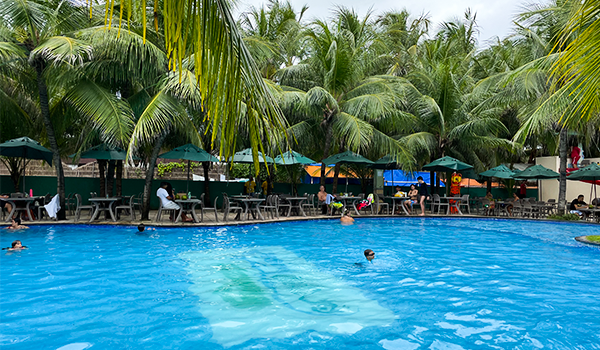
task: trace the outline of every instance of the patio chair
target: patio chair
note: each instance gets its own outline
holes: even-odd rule
[[[205,193],[202,193],[201,198],[200,209],[201,207],[201,221],[203,221],[204,213],[210,211],[214,211],[215,217],[216,222],[218,222],[217,208],[217,204],[218,196],[215,198],[213,207],[208,207],[204,205],[205,201]]]
[[[467,213],[470,214],[471,214],[469,194],[465,194],[464,196],[463,194],[461,201],[460,199],[459,206],[458,204],[459,209],[464,207],[465,208],[467,209]]]
[[[491,209],[491,202],[490,200],[486,198],[482,198],[481,200],[483,211],[483,215],[488,216],[494,213],[494,211],[495,210]]]
[[[285,215],[285,216],[289,216],[291,211],[291,203],[287,202],[288,201],[282,202],[284,199],[280,196],[275,196],[275,199],[278,211],[278,218],[280,213],[281,214],[283,215],[283,210],[281,209],[287,210],[287,213]]]
[[[138,195],[133,198],[133,208],[134,210],[138,210],[140,211],[140,215],[143,215],[143,194],[141,191]]]
[[[437,208],[437,214],[439,214],[440,210],[442,207],[446,207],[446,213],[448,212],[450,204],[448,202],[444,203],[442,203],[439,195],[437,194],[433,194],[432,196],[433,200],[432,205],[432,215],[434,212],[434,208]]]
[[[131,221],[135,220],[135,214],[134,201],[135,195],[131,195],[133,196],[123,198],[123,202],[122,204],[115,207],[115,213],[118,218],[119,214],[119,210],[126,210],[129,212]]]
[[[259,209],[263,210],[265,213],[265,215],[268,211],[272,219],[275,219],[275,217],[279,218],[278,211],[277,203],[274,199],[275,195],[268,195],[263,205],[259,205]]]
[[[154,221],[158,223],[161,219],[163,211],[172,213],[171,214],[170,217],[170,221],[174,222],[176,220],[179,209],[170,209],[164,208],[162,204],[162,200],[159,200],[160,205],[159,206],[157,214]]]
[[[76,200],[75,221],[79,221],[82,209],[83,210],[89,210],[90,217],[90,219],[95,209],[96,208],[92,205],[83,205],[81,195],[76,193],[74,196],[75,196]]]
[[[376,214],[374,215],[379,215],[380,211],[381,213],[382,208],[385,208],[386,212],[386,216],[390,214],[390,208],[389,203],[382,201],[381,200],[377,194],[374,194],[374,199],[372,204],[371,205],[372,209],[372,213]]]
[[[523,217],[527,216],[531,218],[532,218],[536,215],[536,211],[532,204],[528,200],[524,200],[522,204],[522,215]]]
[[[240,220],[241,220],[243,208],[237,205],[232,206],[229,198],[224,192],[223,203],[224,221],[227,222],[228,220],[228,215],[230,212],[234,212],[239,211],[239,216]]]
[[[98,197],[97,192],[90,192],[90,198],[93,198]]]
[[[52,197],[49,193],[44,196],[42,201],[39,204],[37,208],[37,216],[38,220],[42,220],[42,218],[45,211],[47,215],[47,212],[44,206],[49,203],[52,199]]]
[[[24,194],[20,192],[16,192],[18,193],[12,193],[10,194],[10,198],[24,198]]]
[[[513,208],[512,212],[514,217],[519,216],[523,216],[523,201],[521,200],[514,200],[513,203]]]
[[[548,204],[548,213],[549,215],[554,214],[557,212],[558,206],[556,200],[557,199],[548,199],[547,206]]]
[[[314,202],[315,194],[311,194],[307,196],[307,200],[306,203],[302,204],[302,209],[306,211],[304,212],[308,212],[308,215],[313,215],[313,212],[316,212],[316,207]]]

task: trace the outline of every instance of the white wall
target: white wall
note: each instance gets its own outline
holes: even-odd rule
[[[594,197],[594,193],[590,195],[593,185],[579,181],[569,180],[567,176],[566,199],[569,203],[580,194],[585,195],[585,202],[590,203]],[[538,182],[540,200],[545,201],[549,199],[558,199],[559,185],[559,180],[542,180]],[[536,157],[536,163],[559,173],[559,157]],[[591,162],[598,163],[600,162],[600,158],[584,158]],[[597,185],[598,197],[600,197],[600,186]],[[567,167],[570,163],[570,158],[567,163]]]

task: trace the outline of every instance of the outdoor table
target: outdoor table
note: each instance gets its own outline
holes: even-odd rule
[[[282,199],[287,201],[290,203],[290,207],[288,211],[287,216],[288,217],[291,215],[292,209],[296,208],[297,210],[298,208],[298,215],[302,214],[303,216],[307,216],[306,215],[302,207],[302,203],[308,199],[308,197],[283,197]]]
[[[410,197],[405,197],[389,196],[385,196],[384,199],[390,199],[392,202],[392,216],[396,211],[396,202],[399,201],[399,207],[402,208],[402,209],[407,216],[410,215],[407,211],[403,204],[404,201],[410,199]]]
[[[265,220],[260,210],[259,205],[266,200],[265,199],[257,198],[236,198],[232,197],[232,199],[243,204],[245,209],[244,214],[248,220],[249,215],[249,211],[251,213],[254,219],[256,219],[255,214],[254,216],[254,211],[256,211],[261,220]],[[239,220],[242,213],[240,212],[234,219]]]
[[[114,212],[113,207],[115,203],[121,199],[121,197],[92,197],[94,198],[89,198],[89,200],[95,208],[94,212],[89,222],[92,222],[97,219],[100,211],[107,211],[109,212],[113,222],[117,222]]]
[[[14,214],[17,210],[17,203],[24,203],[25,205],[25,209],[31,221],[35,221],[32,215],[31,216],[30,205],[41,197],[24,197],[22,198],[5,198],[1,199],[11,204],[12,208],[12,209],[8,216],[5,222],[9,222],[12,218]]]
[[[448,207],[446,215],[449,215],[451,211],[451,207],[455,208],[459,214],[460,215],[464,215],[460,209],[459,210],[460,203],[463,199],[462,195],[461,197],[440,197],[440,201],[445,200],[447,200],[449,204]],[[451,201],[454,200],[454,204],[450,204],[450,200]]]
[[[352,206],[354,210],[357,215],[360,215],[356,207],[356,201],[358,200],[362,200],[362,198],[360,197],[353,196],[350,196],[346,197],[336,197],[336,199],[342,201],[345,209],[347,207],[347,203],[348,201],[352,201]]]
[[[201,200],[197,199],[188,199],[184,200],[175,200],[175,201],[181,208],[175,222],[177,222],[181,220],[182,212],[187,211],[191,212],[193,219],[195,223],[199,223],[200,221],[197,216],[195,211],[195,207],[200,204],[201,204]]]
[[[600,209],[595,209],[597,208],[592,209],[588,208],[579,208],[581,209],[576,209],[580,211],[584,214],[584,220],[588,220],[587,219],[592,213],[594,216],[594,218],[596,222],[599,222],[600,218]]]
[[[514,207],[514,201],[506,201],[498,200],[493,202],[495,202],[495,211],[497,212],[497,216],[500,216],[502,210],[508,214],[508,207],[509,205],[513,205]]]

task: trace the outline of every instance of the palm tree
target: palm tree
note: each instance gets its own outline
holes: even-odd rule
[[[530,144],[534,150],[541,143],[556,146],[549,149],[553,154],[557,149],[560,161],[559,172],[559,205],[563,208],[566,192],[566,171],[568,152],[568,130],[576,130],[589,135],[585,124],[569,122],[576,114],[565,115],[565,111],[576,112],[569,108],[575,101],[560,89],[556,91],[553,87],[561,86],[560,75],[555,75],[555,65],[562,55],[562,51],[567,43],[561,42],[559,34],[568,21],[568,16],[571,11],[572,3],[564,0],[556,0],[548,5],[533,5],[525,12],[518,17],[519,23],[513,45],[518,48],[514,54],[523,56],[522,61],[529,61],[511,70],[506,70],[482,80],[476,90],[491,93],[488,98],[481,106],[485,105],[503,109],[513,109],[518,111],[518,117],[523,123],[513,138],[517,141]],[[558,139],[557,143],[551,139]]]
[[[305,55],[302,37],[302,18],[308,8],[305,4],[297,14],[290,1],[270,0],[267,6],[259,8],[253,7],[241,15],[240,24],[244,34],[244,41],[255,59],[264,78],[273,79],[276,72],[283,66],[291,66],[298,60],[302,59]]]
[[[396,78],[383,76],[368,77],[367,73],[371,68],[373,58],[379,54],[371,44],[376,40],[369,14],[361,21],[354,11],[341,7],[336,10],[336,18],[331,26],[326,22],[317,20],[311,24],[306,33],[309,57],[300,63],[283,69],[277,75],[281,85],[281,104],[291,125],[290,130],[304,149],[315,158],[324,159],[337,149],[343,150],[347,149],[376,155],[391,154],[409,166],[414,162],[401,143],[388,135],[411,117],[401,111]],[[337,190],[337,177],[340,167],[336,167],[333,192]],[[321,184],[325,181],[325,164],[322,165]]]
[[[476,29],[475,17],[467,11],[464,18],[442,24],[434,39],[424,41],[418,48],[418,63],[402,80],[406,98],[407,111],[416,116],[415,123],[405,126],[403,140],[418,158],[431,161],[442,156],[452,156],[475,166],[475,170],[483,170],[488,164],[491,154],[499,148],[511,149],[513,144],[502,136],[508,136],[508,131],[499,119],[482,112],[475,114],[475,110],[482,97],[473,93],[474,82],[472,58],[476,45],[475,37]]]
[[[84,10],[69,3],[53,1],[36,2],[7,0],[0,4],[1,32],[3,33],[0,44],[0,55],[7,64],[2,67],[3,84],[26,93],[30,96],[29,101],[37,105],[43,124],[46,138],[52,152],[57,176],[57,192],[60,196],[62,209],[65,199],[64,176],[58,139],[54,125],[51,108],[55,106],[50,102],[56,99],[55,93],[58,86],[50,85],[61,70],[67,70],[88,58],[91,52],[91,47],[85,43],[64,35],[85,26],[87,22]],[[64,209],[59,214],[59,218],[64,218]],[[19,105],[12,105],[17,109]]]
[[[553,87],[557,90],[556,94],[570,95],[574,102],[564,115],[565,122],[577,125],[578,119],[588,121],[596,117],[600,112],[600,81],[597,67],[600,60],[600,53],[598,49],[600,42],[600,22],[598,18],[600,11],[600,0],[588,0],[586,1],[568,1],[569,16],[566,25],[561,32],[560,45],[565,47],[564,53],[557,61],[554,67],[557,76]]]

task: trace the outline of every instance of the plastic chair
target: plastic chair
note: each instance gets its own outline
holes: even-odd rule
[[[159,208],[157,214],[155,218],[155,222],[157,222],[161,220],[162,215],[163,211],[167,212],[171,212],[171,218],[170,220],[174,222],[177,216],[177,212],[181,209],[170,209],[164,208],[162,204],[162,200],[159,200],[160,203]]]
[[[228,220],[228,215],[230,212],[234,212],[239,211],[239,217],[241,221],[241,216],[243,209],[242,207],[238,206],[232,206],[228,196],[224,193],[223,202],[224,206],[223,210],[224,214],[224,219],[223,219],[226,223]]]
[[[279,213],[281,213],[281,209],[283,208],[283,209],[287,208],[287,212],[286,216],[289,216],[291,211],[291,203],[288,202],[282,203],[282,198],[279,196],[275,196],[274,199],[276,202],[277,208],[279,212],[278,215],[279,218]]]
[[[37,208],[37,216],[38,220],[42,220],[42,215],[43,215],[45,211],[47,215],[47,212],[44,206],[49,203],[52,199],[52,197],[49,193],[45,195],[43,200]]]
[[[432,214],[434,211],[434,207],[438,208],[437,209],[437,214],[439,214],[441,206],[442,207],[446,207],[446,213],[448,213],[450,204],[448,202],[444,203],[441,202],[441,197],[437,194],[433,194],[432,199],[433,197],[432,210]]]
[[[92,205],[82,205],[82,200],[81,195],[76,193],[75,195],[76,201],[77,207],[76,205],[75,216],[75,221],[79,221],[82,209],[83,210],[89,210],[90,217],[90,219],[95,209],[96,208]]]
[[[316,208],[314,204],[314,199],[315,195],[313,194],[311,194],[307,196],[307,200],[306,203],[302,204],[302,209],[309,213],[309,215],[313,215],[313,211],[316,211]]]
[[[217,207],[217,203],[218,197],[215,198],[213,207],[207,207],[204,205],[205,201],[205,193],[202,193],[201,197],[201,201],[200,205],[201,209],[201,221],[203,221],[204,213],[210,211],[214,211],[215,217],[216,222],[218,222]]]
[[[466,207],[468,214],[471,214],[470,207],[470,203],[469,196],[470,195],[466,194],[464,195],[463,195],[458,207],[459,207],[459,209],[463,207]]]
[[[276,217],[279,218],[278,211],[278,209],[276,201],[274,201],[274,195],[268,195],[266,199],[265,204],[258,207],[261,209],[266,213],[269,212],[272,220]]]
[[[118,217],[120,209],[121,210],[127,210],[130,214],[130,219],[131,221],[135,220],[135,218],[134,199],[135,195],[133,195],[129,197],[125,197],[123,200],[123,204],[119,205],[115,207],[115,213]],[[129,198],[128,200],[125,198]]]

